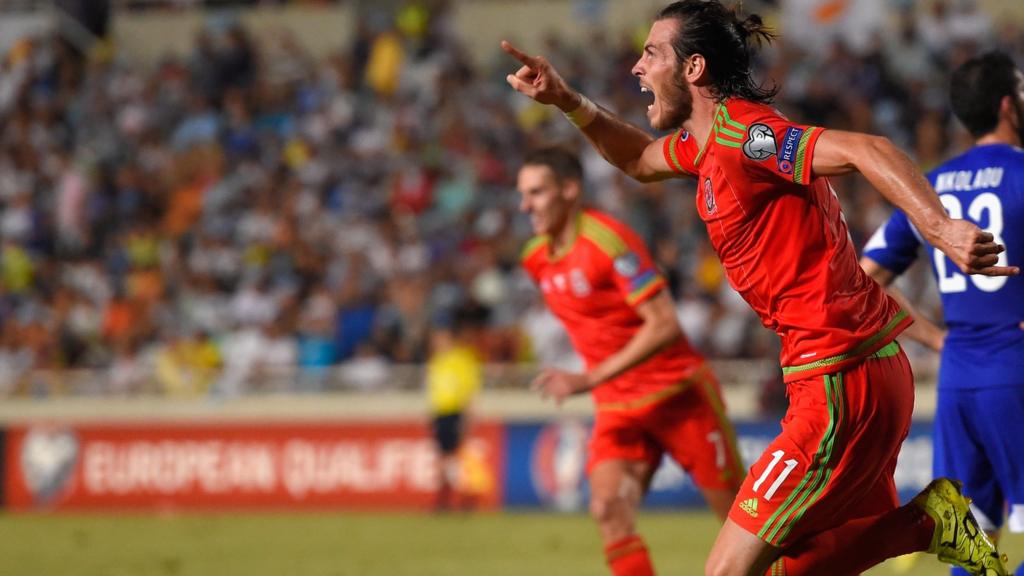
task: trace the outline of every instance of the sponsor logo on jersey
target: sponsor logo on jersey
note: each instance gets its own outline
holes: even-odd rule
[[[679,140],[680,142],[684,142],[689,139],[689,134],[687,131],[683,131],[680,135]]]
[[[754,518],[758,517],[758,498],[751,498],[740,503],[739,505],[740,509],[744,511]]]
[[[640,263],[639,257],[633,252],[628,252],[617,257],[613,262],[613,269],[620,275],[629,278],[631,278],[639,272]]]
[[[778,157],[777,161],[780,172],[787,174],[792,173],[795,159],[804,130],[800,128],[789,127],[783,135],[781,148],[778,152]]]
[[[777,146],[774,132],[769,126],[759,123],[755,123],[748,128],[748,137],[742,148],[743,152],[747,157],[757,161],[765,160],[777,153]]]
[[[704,197],[706,212],[709,214],[715,213],[717,207],[713,191],[712,183],[710,178],[705,178],[703,188]]]

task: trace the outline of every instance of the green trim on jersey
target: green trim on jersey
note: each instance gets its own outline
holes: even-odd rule
[[[687,172],[680,161],[677,154],[676,148],[684,131],[683,129],[679,129],[671,137],[669,145],[669,149],[671,161],[677,171],[683,172]]]
[[[744,138],[744,134],[731,130],[724,125],[722,126],[717,126],[716,129],[718,133],[735,138],[741,139]]]
[[[802,136],[799,142],[793,169],[794,181],[799,184],[808,184],[810,181],[810,165],[807,164],[806,159],[807,152],[811,136],[821,129],[815,127],[809,127]]]
[[[628,246],[618,233],[601,221],[594,217],[584,213],[581,219],[579,233],[580,235],[589,239],[603,252],[609,257],[613,259],[629,251]]]
[[[540,249],[545,248],[548,244],[550,239],[548,235],[538,235],[531,238],[520,252],[520,260],[524,262]]]
[[[875,358],[880,359],[894,357],[899,353],[901,349],[899,343],[895,340],[894,340],[870,356],[870,358]]]
[[[826,358],[807,364],[785,367],[782,368],[784,375],[787,375],[834,365],[859,356],[878,342],[892,333],[900,322],[906,319],[908,315],[906,311],[900,310],[881,330],[857,346],[851,351]]]
[[[741,148],[742,144],[734,141],[723,139],[725,138],[716,137],[715,139],[716,143],[729,147],[734,148]]]
[[[726,123],[744,133],[744,135],[747,129],[747,125],[738,122],[733,120],[730,116],[727,109],[727,105],[721,105],[721,111],[722,117],[725,122]]]
[[[829,416],[829,422],[814,456],[810,462],[810,468],[797,486],[761,529],[758,533],[758,537],[770,544],[777,546],[789,533],[792,527],[802,516],[808,507],[819,498],[831,475],[832,452],[839,424],[843,411],[842,373],[835,375],[824,375],[823,379]],[[780,532],[784,525],[786,530]]]
[[[719,108],[715,115],[715,121],[713,127],[714,138],[716,143],[731,148],[741,148],[743,142],[746,137],[746,125],[740,123],[735,121],[730,118],[726,107],[723,103]]]
[[[826,460],[823,464],[824,476],[814,493],[797,511],[795,515],[775,541],[779,543],[783,542],[789,534],[793,526],[798,523],[806,511],[811,505],[819,500],[822,492],[827,485],[834,469],[834,465],[831,460],[835,439],[844,411],[845,397],[843,383],[843,372],[831,376],[833,391],[832,401],[829,405],[830,411],[830,419],[835,419],[835,428],[827,446]]]

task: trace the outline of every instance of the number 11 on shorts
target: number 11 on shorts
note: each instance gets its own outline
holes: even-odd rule
[[[784,481],[796,466],[799,462],[795,459],[788,459],[784,462],[785,467],[778,476],[765,493],[764,497],[766,501],[770,501]],[[753,492],[757,493],[759,489],[773,471],[784,455],[783,450],[778,450],[772,453],[772,460],[752,487]]]

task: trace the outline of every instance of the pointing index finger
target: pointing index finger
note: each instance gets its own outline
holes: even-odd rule
[[[977,274],[987,276],[1015,276],[1020,274],[1020,268],[1015,266],[992,266],[977,271]]]
[[[531,67],[535,66],[536,61],[534,57],[529,56],[513,46],[510,42],[503,40],[501,43],[501,47],[504,51],[518,60],[525,65]]]

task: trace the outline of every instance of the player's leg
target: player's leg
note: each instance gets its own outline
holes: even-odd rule
[[[589,476],[590,490],[590,513],[597,524],[604,544],[609,545],[634,534],[636,511],[642,499],[646,480],[649,475],[649,466],[646,462],[613,459],[601,461],[594,466]]]
[[[964,494],[972,498],[971,507],[979,525],[995,542],[1004,523],[1004,511],[1008,511],[1008,526],[1011,532],[1024,532],[1024,445],[1019,440],[1024,434],[1024,394],[1019,386],[972,390],[940,390],[936,413],[935,454],[935,468],[962,480]],[[964,575],[966,571],[954,569],[952,575]],[[1016,574],[1024,574],[1024,563],[1017,569]]]
[[[958,479],[964,483],[964,493],[973,499],[971,507],[979,526],[994,540],[1002,523],[1004,498],[992,466],[987,456],[978,422],[972,422],[972,413],[975,409],[975,391],[940,387],[937,398],[934,429],[933,477],[948,477]],[[999,421],[990,411],[996,407],[990,406],[973,417],[981,416]],[[968,576],[969,572],[959,567],[951,567],[951,576]],[[952,374],[942,374],[943,379],[954,378]]]
[[[882,473],[877,486],[862,493],[860,505],[854,508],[867,515],[846,522],[833,528],[799,538],[781,549],[771,546],[730,521],[731,532],[724,530],[711,555],[717,564],[709,567],[708,573],[718,575],[765,575],[785,574],[790,576],[828,574],[835,576],[857,575],[885,559],[928,548],[934,532],[934,523],[920,508],[911,504],[896,508],[896,493],[891,473]],[[894,459],[886,468],[895,469]]]
[[[912,379],[908,363],[901,352],[870,359],[844,373],[849,382],[834,395],[845,405],[842,412],[849,415],[852,430],[838,437],[846,446],[835,472],[843,481],[827,488],[821,502],[807,510],[807,519],[825,512],[840,518],[881,506],[893,509],[870,516],[851,519],[837,526],[806,534],[784,547],[780,568],[788,575],[834,573],[839,566],[853,575],[891,557],[921,550],[937,554],[940,560],[969,567],[979,573],[999,576],[1007,574],[994,548],[977,526],[959,489],[946,478],[934,481],[908,505],[895,509],[896,495],[893,479],[898,452],[907,431],[913,402]],[[873,469],[864,462],[887,462],[871,486],[863,486],[862,482]],[[819,516],[817,524],[824,525]]]
[[[866,501],[879,493],[878,486],[891,487],[896,456],[909,428],[913,404],[912,376],[906,359],[895,345],[882,354],[840,373],[809,378],[789,383],[790,406],[783,421],[783,431],[752,467],[728,516],[734,524],[784,554],[773,569],[791,575],[801,574],[842,573],[843,564],[834,562],[823,568],[816,559],[842,553],[847,541],[861,542],[860,533],[871,531],[902,545],[859,550],[858,557],[868,567],[891,555],[925,547],[931,535],[929,521],[920,510],[906,509],[897,513],[894,490],[883,498]],[[772,556],[763,548],[737,537],[726,537],[717,541],[707,568],[710,575],[742,575],[756,573],[763,567],[756,563]],[[917,519],[923,521],[925,530],[908,530]],[[829,554],[813,556],[811,550],[823,546]],[[841,533],[826,534],[856,520]],[[865,462],[883,462],[883,466],[865,466]],[[813,539],[814,546],[800,545]],[[879,517],[863,518],[875,512]]]
[[[752,466],[740,489],[727,521],[715,542],[706,565],[707,576],[743,576],[763,574],[779,556],[784,546],[812,531],[814,527],[800,526],[800,533],[790,536],[797,515],[806,511],[805,505],[813,502],[837,466],[841,451],[835,449],[837,437],[846,429],[840,429],[839,424],[844,415],[837,380],[829,375],[788,383],[790,404],[782,423],[782,431]]]
[[[705,576],[760,576],[768,571],[781,552],[779,548],[772,546],[732,520],[727,518],[717,537],[705,566]]]
[[[711,489],[703,488],[701,492],[709,508],[718,518],[724,522],[727,518],[737,493],[735,489]]]
[[[874,488],[866,492],[859,507],[865,517],[851,520],[837,527],[806,537],[786,548],[777,562],[777,569],[787,574],[859,574],[884,559],[926,549],[930,543],[934,532],[934,522],[914,503],[896,508],[897,496],[891,471],[895,470],[895,460],[892,460]]]
[[[435,442],[438,448],[437,471],[439,482],[435,502],[435,510],[446,510],[452,507],[455,496],[455,489],[458,484],[459,464],[457,457],[457,452],[460,442],[462,422],[461,414],[456,413],[436,416],[433,423]]]
[[[700,489],[709,507],[721,520],[725,520],[745,475],[731,422],[726,417],[725,408],[717,381],[708,368],[702,368],[691,379],[690,388],[652,407],[651,414],[643,419],[645,429],[688,473]]]
[[[629,414],[599,411],[596,416],[589,447],[588,476],[590,484],[590,512],[598,526],[604,547],[606,561],[613,576],[646,576],[655,574],[645,543],[635,528],[636,511],[644,495],[653,472],[661,458],[661,452],[644,434],[640,425]]]
[[[613,460],[601,460],[594,466],[589,477],[591,493],[590,512],[597,524],[606,553],[606,558],[612,573],[617,576],[653,574],[653,569],[644,542],[636,532],[636,513],[645,491],[645,487],[651,473],[651,465],[644,461]]]

